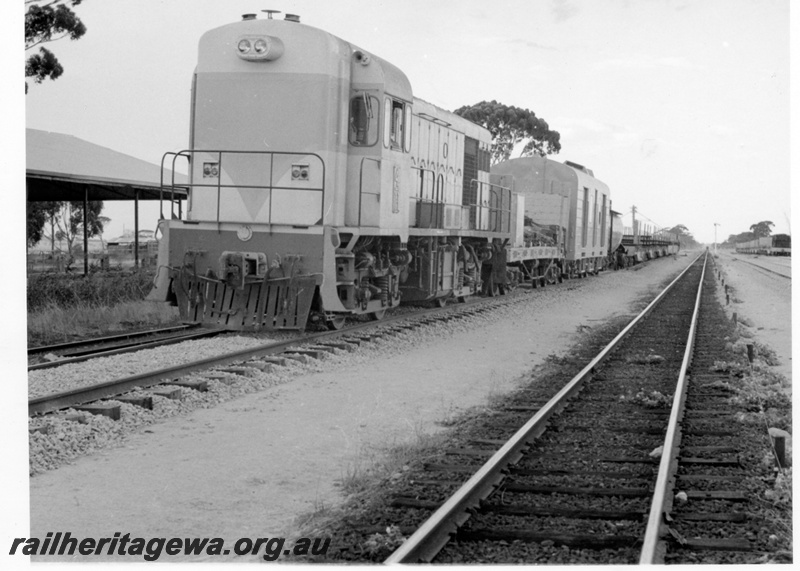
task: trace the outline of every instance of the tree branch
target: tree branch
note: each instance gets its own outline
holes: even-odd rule
[[[59,37],[46,39],[42,39],[26,47],[25,50],[26,51],[38,45],[45,43],[54,42],[64,38],[70,35],[68,32],[63,34],[63,35]]]

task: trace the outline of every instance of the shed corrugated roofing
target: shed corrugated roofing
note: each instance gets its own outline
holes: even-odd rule
[[[89,200],[133,200],[138,189],[139,200],[158,200],[162,170],[159,166],[70,135],[26,128],[26,165],[27,199],[31,201],[46,201],[53,200],[66,201],[83,200],[87,188],[89,192]],[[164,169],[164,183],[170,182],[172,173]],[[186,176],[176,173],[176,182],[186,183]]]

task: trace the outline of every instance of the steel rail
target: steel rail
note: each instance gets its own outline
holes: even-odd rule
[[[190,373],[211,368],[215,366],[224,366],[256,357],[277,354],[285,351],[293,346],[331,334],[326,332],[304,337],[301,342],[296,339],[258,346],[230,353],[144,373],[35,398],[29,399],[28,410],[30,416],[41,414],[118,395],[136,388],[144,388],[162,383]]]
[[[688,370],[692,360],[704,278],[708,259],[706,255],[698,288],[686,346],[675,392],[653,496],[653,500],[648,518],[643,545],[640,555],[640,565],[663,563],[665,545],[662,538],[664,529],[663,515],[671,508],[674,477],[677,470],[682,421],[688,381]]]
[[[791,280],[791,275],[788,275],[779,272],[765,267],[759,264],[756,264],[751,261],[744,259],[738,258],[734,258],[735,260],[743,262],[753,267],[766,272]],[[789,267],[790,274],[791,274],[791,267]]]
[[[530,440],[543,432],[550,417],[561,408],[571,396],[580,390],[585,380],[591,376],[598,365],[604,361],[637,324],[647,316],[673,286],[684,276],[700,257],[701,254],[667,286],[605,347],[574,377],[511,437],[494,455],[408,538],[405,542],[386,559],[384,563],[413,563],[430,561],[449,540],[452,533],[468,518],[466,510],[477,506],[480,500],[486,497],[502,478],[501,472],[508,464],[517,461]]]
[[[93,352],[88,352],[84,354],[64,358],[28,366],[28,372],[33,371],[57,367],[73,363],[82,362],[91,359],[121,354],[173,344],[191,340],[223,334],[228,332],[225,330],[205,330],[199,332],[176,336],[169,337],[147,342],[127,344],[121,347]]]
[[[73,341],[63,343],[44,346],[29,347],[27,351],[29,356],[35,354],[59,351],[94,344],[108,343],[116,341],[134,339],[138,337],[185,330],[197,327],[200,324],[184,324],[182,325],[169,327],[158,329],[118,334],[103,337]]]

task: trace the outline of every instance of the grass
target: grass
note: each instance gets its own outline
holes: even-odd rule
[[[134,272],[94,272],[87,276],[49,272],[27,275],[27,311],[32,312],[56,306],[62,308],[94,306],[113,306],[122,302],[143,300],[152,288],[154,271],[141,270]]]
[[[135,272],[95,272],[86,276],[50,272],[27,275],[27,340],[29,346],[56,344],[83,338],[101,336],[127,331],[178,324],[178,310],[165,304],[143,301],[152,288],[154,270],[143,269]]]
[[[27,337],[29,346],[56,344],[82,338],[108,335],[119,332],[152,327],[173,325],[178,323],[178,309],[163,303],[140,301],[127,301],[109,306],[84,303],[65,308],[53,303],[28,314]]]

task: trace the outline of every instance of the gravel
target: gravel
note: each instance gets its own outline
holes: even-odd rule
[[[94,359],[53,368],[31,371],[28,375],[29,398],[33,398],[147,372],[265,344],[266,340],[249,337],[237,336],[227,336],[216,338],[192,340],[182,343]]]

